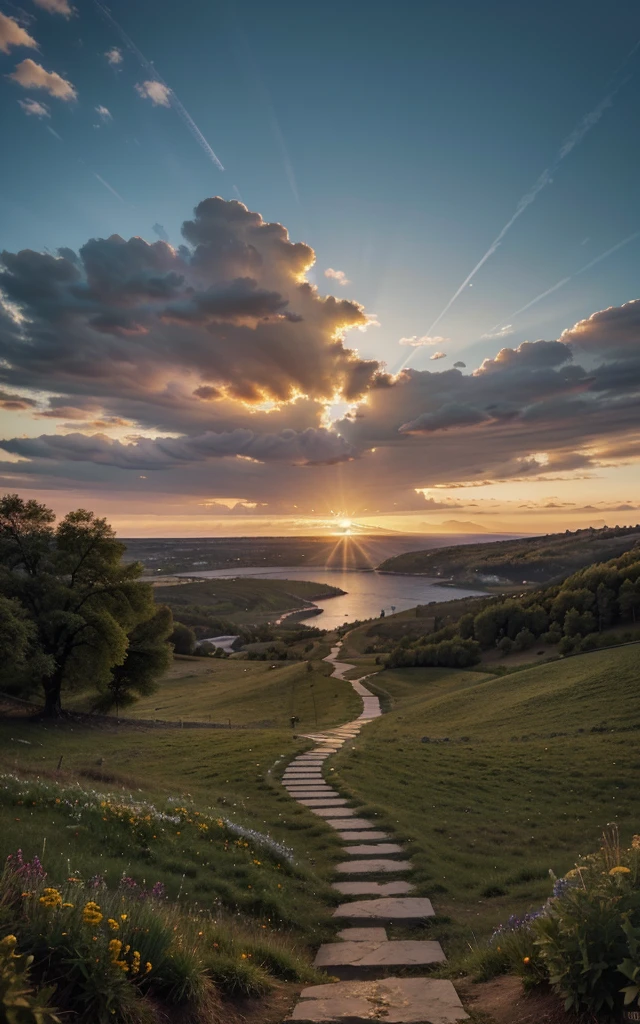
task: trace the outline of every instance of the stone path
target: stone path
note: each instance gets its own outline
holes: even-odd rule
[[[416,925],[435,915],[430,900],[410,895],[415,887],[402,879],[381,880],[381,876],[410,871],[410,861],[401,859],[403,847],[371,821],[357,816],[357,811],[327,783],[322,773],[324,761],[357,735],[362,727],[381,714],[379,700],[357,679],[351,684],[363,703],[363,711],[357,720],[326,732],[307,735],[318,744],[314,750],[298,755],[286,768],[282,781],[290,796],[324,820],[340,836],[349,859],[335,865],[338,878],[333,887],[350,900],[338,906],[332,916],[347,926],[337,932],[336,941],[321,945],[314,964],[341,981],[305,988],[287,1021],[303,1024],[423,1024],[457,1024],[468,1019],[451,981],[426,977],[388,977],[397,969],[427,970],[446,959],[438,941],[413,939],[389,940],[384,925]],[[336,660],[340,649],[337,645],[326,660],[334,666],[333,676],[343,679],[353,665]]]

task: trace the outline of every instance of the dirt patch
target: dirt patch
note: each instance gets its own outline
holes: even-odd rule
[[[471,1014],[477,1014],[477,1020],[483,1024],[573,1024],[577,1024],[577,1018],[564,1012],[561,1001],[548,990],[535,991],[528,994],[523,993],[521,981],[514,977],[506,976],[493,979],[485,983],[474,983],[467,979],[456,983],[456,988],[465,1007]]]

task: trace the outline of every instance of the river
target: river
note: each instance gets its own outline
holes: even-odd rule
[[[270,569],[249,567],[235,570],[213,570],[180,574],[195,578],[230,578],[244,576],[277,579],[305,580],[332,585],[346,591],[344,595],[317,600],[313,603],[323,610],[321,615],[310,616],[301,620],[324,629],[333,629],[348,621],[360,620],[378,617],[382,609],[387,614],[435,601],[439,602],[471,596],[483,596],[479,592],[440,585],[435,579],[421,576],[379,573],[375,571],[364,571],[308,567]]]

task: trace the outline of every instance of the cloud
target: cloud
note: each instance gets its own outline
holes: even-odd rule
[[[17,411],[31,409],[37,406],[37,402],[30,398],[18,394],[10,393],[0,389],[0,408],[7,410]]]
[[[135,83],[135,89],[140,97],[150,99],[153,105],[168,107],[171,105],[171,91],[164,83],[154,80],[147,80],[142,83]]]
[[[109,65],[116,67],[123,62],[123,55],[121,50],[115,46],[103,53]]]
[[[462,361],[457,361],[453,364],[454,368],[466,368],[466,364]]]
[[[112,115],[108,109],[104,105],[99,105],[94,108],[96,113],[99,115],[100,119],[104,122],[108,122],[112,120]]]
[[[435,360],[439,360],[443,358],[446,358],[446,353],[441,351],[437,351],[433,353],[432,353],[430,357],[430,360],[434,361]]]
[[[505,325],[496,330],[492,330],[481,335],[481,339],[485,340],[494,339],[501,339],[514,333],[514,327],[510,324],[505,324]]]
[[[625,359],[631,355],[636,357],[640,349],[640,298],[616,307],[611,307],[595,313],[588,318],[580,321],[561,334],[560,341],[587,355],[606,353],[608,359]]]
[[[0,52],[8,54],[12,47],[25,47],[34,49],[38,49],[38,45],[35,41],[18,22],[0,12]]]
[[[210,425],[211,402],[194,401],[193,394],[199,387],[216,388],[224,401],[215,403],[216,413],[235,426],[254,408],[253,417],[266,416],[258,407],[265,403],[290,403],[288,411],[275,409],[269,416],[297,429],[319,423],[327,400],[338,394],[349,403],[364,394],[381,369],[375,360],[363,360],[343,343],[347,329],[367,326],[367,314],[357,302],[321,295],[304,277],[315,256],[309,246],[291,241],[282,225],[266,222],[237,202],[216,198],[203,201],[182,228],[185,244],[176,249],[163,241],[149,243],[140,238],[90,239],[77,254],[65,248],[56,256],[29,251],[1,255],[0,289],[24,314],[23,324],[0,320],[0,354],[9,368],[0,367],[0,379],[62,394],[89,397],[107,404],[107,412],[169,430]]]
[[[404,346],[417,347],[446,344],[452,339],[446,337],[425,335],[421,337],[416,336],[404,337],[399,340],[399,344]]]
[[[44,104],[32,99],[28,99],[26,100],[18,100],[18,104],[23,110],[27,116],[35,116],[40,118],[44,117],[49,118],[50,114],[48,107]]]
[[[121,195],[102,177],[96,172],[93,173],[95,177],[109,192],[119,200],[124,203],[125,201]]]
[[[66,17],[70,17],[73,12],[73,9],[68,2],[68,0],[34,0],[35,5],[48,12],[60,14]]]
[[[61,136],[49,125],[44,126],[46,127],[46,128],[49,132],[53,136],[60,141],[62,141],[62,140]]]
[[[170,240],[167,232],[163,225],[157,222],[153,225],[152,229],[154,233],[161,240],[165,242],[169,243]]]
[[[28,58],[19,63],[12,74],[8,77],[26,89],[32,88],[37,89],[43,89],[52,96],[67,102],[77,100],[77,94],[73,85],[55,72],[48,72],[39,64]]]
[[[340,270],[336,270],[332,268],[329,268],[324,271],[324,276],[337,282],[341,286],[346,286],[351,283],[344,272]]]

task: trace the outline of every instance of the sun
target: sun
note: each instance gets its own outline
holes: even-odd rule
[[[353,524],[350,519],[343,518],[338,520],[338,525],[343,534],[350,535]]]

